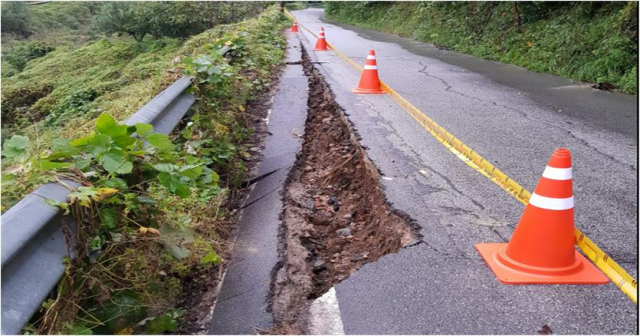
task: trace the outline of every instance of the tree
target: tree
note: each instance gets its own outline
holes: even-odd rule
[[[185,38],[212,28],[216,25],[237,22],[249,16],[256,16],[269,4],[260,2],[226,2],[192,1],[155,1],[153,2],[108,2],[94,21],[94,27],[99,32],[107,34],[128,34],[140,41],[147,33],[156,38],[164,37]]]
[[[124,34],[128,34],[140,42],[148,32],[148,25],[145,21],[140,19],[136,12],[137,3],[131,2],[108,2],[96,17],[93,24],[94,28],[100,32],[108,35],[115,34],[121,35]]]
[[[3,34],[9,32],[21,35],[24,37],[28,37],[31,33],[29,27],[27,8],[24,2],[12,1],[2,1],[1,6],[1,29]]]

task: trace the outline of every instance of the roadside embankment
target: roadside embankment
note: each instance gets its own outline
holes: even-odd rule
[[[434,44],[444,49],[450,49],[481,58],[519,65],[531,71],[544,72],[594,84],[597,89],[608,89],[615,88],[625,93],[637,94],[637,47],[638,39],[637,2],[585,2],[581,3],[533,2],[325,2],[326,18],[339,22],[395,34]]]

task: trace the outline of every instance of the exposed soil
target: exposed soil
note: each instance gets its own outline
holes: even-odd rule
[[[234,238],[236,234],[239,213],[238,209],[250,191],[250,186],[258,180],[257,173],[259,164],[262,160],[262,151],[268,131],[265,120],[271,107],[274,95],[277,90],[277,84],[283,69],[281,66],[273,73],[270,88],[264,90],[253,100],[247,104],[246,109],[242,116],[246,127],[253,130],[252,136],[244,143],[250,150],[251,156],[243,160],[247,169],[246,180],[241,187],[232,190],[228,205],[230,213],[229,220],[224,223],[216,223],[217,228],[216,232],[221,240],[227,241],[222,246],[223,253],[219,253],[223,260],[220,265],[204,270],[195,270],[189,273],[188,278],[181,279],[183,286],[179,306],[184,312],[181,321],[180,329],[175,332],[179,334],[198,334],[208,332],[206,325],[211,318],[213,305],[219,293],[222,278],[230,262]],[[205,235],[207,232],[198,232]]]
[[[326,292],[335,284],[347,278],[364,264],[375,261],[383,255],[396,252],[404,246],[410,245],[417,237],[410,217],[392,208],[387,202],[380,184],[380,174],[361,147],[352,127],[321,74],[312,65],[303,47],[303,68],[309,79],[308,115],[302,150],[290,174],[284,197],[284,210],[281,216],[283,222],[280,232],[280,261],[274,272],[271,293],[271,309],[276,323],[271,333],[308,333],[305,323],[309,304]]]

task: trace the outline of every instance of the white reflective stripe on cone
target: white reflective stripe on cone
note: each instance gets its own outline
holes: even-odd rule
[[[374,60],[376,59],[375,55],[368,55],[366,59],[370,60]]]
[[[547,166],[544,171],[542,176],[549,179],[556,180],[568,180],[572,179],[572,168],[558,168]]]
[[[541,196],[533,192],[529,200],[529,204],[536,206],[536,207],[548,210],[568,210],[574,208],[574,197],[564,198],[553,198]]]
[[[364,68],[366,70],[377,70],[377,66],[373,65],[365,65]]]

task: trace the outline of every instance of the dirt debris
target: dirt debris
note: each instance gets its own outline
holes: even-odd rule
[[[397,252],[400,248],[413,244],[418,238],[416,226],[408,216],[390,207],[380,185],[380,174],[361,146],[352,127],[321,74],[314,68],[304,48],[302,48],[304,73],[309,79],[308,113],[303,145],[295,166],[290,173],[284,196],[284,210],[281,215],[282,225],[280,232],[281,245],[279,249],[280,261],[274,271],[271,288],[270,308],[275,320],[274,331],[300,334],[309,333],[306,324],[309,305],[333,286],[348,277],[363,265],[375,261],[385,254]]]

